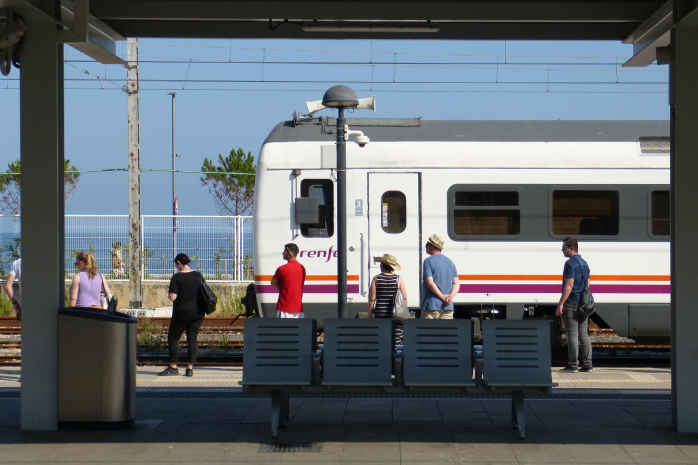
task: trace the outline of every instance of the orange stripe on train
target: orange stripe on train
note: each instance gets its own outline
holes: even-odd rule
[[[562,279],[562,275],[459,275],[459,280],[478,281],[557,281]],[[670,276],[666,275],[592,275],[590,280],[595,281],[670,281]]]
[[[306,281],[337,281],[337,275],[306,275]],[[273,277],[273,275],[255,275],[255,281],[270,281]],[[348,275],[347,278],[348,281],[359,281],[359,275]]]

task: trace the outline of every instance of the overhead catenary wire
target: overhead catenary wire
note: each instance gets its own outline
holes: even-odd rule
[[[522,85],[538,85],[545,84],[570,85],[667,85],[669,81],[622,81],[618,82],[614,81],[506,81],[500,80],[497,82],[491,80],[467,81],[463,80],[459,81],[441,81],[383,80],[379,81],[367,79],[359,80],[341,80],[341,82],[351,84],[437,84],[441,85],[452,84],[505,85],[503,84]],[[275,80],[261,79],[175,79],[139,79],[139,82],[162,83],[209,83],[213,84],[228,83],[238,83],[242,84],[251,83],[276,84],[324,84],[337,83],[337,80],[295,80],[281,79]],[[65,81],[80,82],[91,82],[91,79],[77,78],[65,78]],[[127,81],[127,79],[115,79],[115,81]]]
[[[140,63],[187,65],[185,79],[140,79],[144,84],[151,83],[176,84],[182,86],[182,90],[243,92],[248,91],[273,92],[305,92],[317,90],[305,88],[288,88],[288,84],[334,84],[338,80],[270,80],[264,77],[253,79],[203,79],[195,80],[187,78],[192,64],[234,64],[296,66],[328,66],[371,67],[371,79],[357,79],[343,82],[356,86],[366,85],[369,90],[375,92],[420,93],[541,93],[638,94],[665,93],[667,91],[592,89],[571,90],[570,86],[645,86],[668,85],[668,81],[660,80],[634,81],[623,81],[617,76],[628,73],[667,73],[667,69],[631,69],[619,68],[619,59],[628,59],[622,56],[550,54],[512,54],[505,50],[505,54],[496,54],[376,51],[371,41],[371,50],[345,50],[314,48],[262,47],[234,47],[231,42],[224,45],[142,43],[146,48],[169,47],[188,49],[226,49],[226,59],[187,57],[168,57],[160,55],[141,55]],[[455,80],[443,81],[401,80],[395,76],[392,80],[375,81],[375,67],[392,67],[396,69],[419,69],[490,70],[499,73],[494,80]],[[613,81],[598,80],[590,81],[577,80],[513,81],[501,80],[502,70],[556,73],[613,73]],[[368,62],[351,60],[337,62],[318,60],[302,61],[266,59],[268,51],[306,53],[326,53],[363,54],[368,55]],[[103,90],[118,90],[104,88],[103,79],[120,88],[125,79],[115,78],[107,79],[105,65],[105,78],[70,63],[97,63],[89,60],[72,60],[67,58],[83,56],[76,54],[66,54],[66,65],[97,78]],[[421,61],[417,62],[398,61],[398,57],[455,57],[481,60],[476,62]],[[262,52],[262,60],[233,60],[233,50]],[[438,89],[411,89],[393,88],[402,85],[437,86],[471,86],[476,88]],[[272,88],[222,87],[218,84],[254,84],[263,84]],[[527,89],[510,90],[505,87],[514,85],[526,87],[544,84],[545,90]],[[551,62],[557,59],[574,60],[596,60],[592,62],[564,63]],[[516,60],[545,59],[547,63],[510,62]],[[88,87],[68,86],[65,90],[101,90]],[[141,91],[172,90],[168,87],[145,87]],[[492,84],[505,89],[483,89],[476,86]],[[393,59],[385,62],[377,61],[374,55],[383,55]],[[90,79],[67,78],[66,81],[89,82]],[[14,90],[7,79],[4,90]],[[190,85],[197,84],[213,84],[211,88]],[[393,84],[391,89],[379,89],[383,85]],[[163,58],[158,60],[143,60],[142,57]],[[505,64],[498,61],[501,56],[505,56]],[[497,62],[483,60],[496,57]],[[272,87],[287,84],[281,89]],[[599,60],[610,60],[605,63]]]
[[[245,50],[295,52],[326,53],[346,53],[367,54],[371,55],[384,54],[391,55],[395,54],[421,56],[450,56],[473,57],[491,57],[506,56],[502,54],[485,54],[442,52],[397,52],[393,51],[361,50],[323,49],[306,49],[275,47],[239,47],[197,44],[171,44],[145,43],[141,42],[140,46],[195,48],[222,49]],[[619,58],[628,59],[632,57],[628,56],[602,55],[568,55],[556,54],[552,55],[538,54],[516,54],[506,53],[507,59],[514,58],[538,58],[542,57],[551,58],[601,59],[612,59]]]
[[[188,64],[190,60],[197,64],[228,64],[305,65],[327,65],[352,66],[363,65],[367,66],[376,65],[395,66],[395,61],[385,62],[376,61],[372,62],[356,61],[303,61],[275,60],[271,61],[253,60],[237,60],[205,58],[160,56],[154,55],[139,55],[139,64]],[[617,62],[589,62],[585,63],[563,62],[506,62],[499,65],[509,67],[516,65],[547,66],[618,66]],[[495,61],[465,62],[425,62],[398,62],[397,65],[496,65]],[[668,71],[668,66],[666,70],[649,70],[645,68],[624,68],[620,71],[627,72]],[[65,59],[70,63],[98,63],[93,60],[85,59]],[[149,60],[142,59],[142,57],[157,58]],[[653,64],[649,67],[657,67],[662,65]]]
[[[158,172],[194,174],[207,174],[224,175],[247,176],[255,176],[255,173],[232,172],[222,171],[208,171],[186,170],[156,169],[141,169],[140,172]],[[107,169],[83,170],[68,170],[63,173],[70,174],[98,173],[107,172],[127,172],[129,168],[109,168]],[[18,176],[22,174],[19,172],[0,172],[0,176]]]
[[[365,89],[356,88],[354,90],[358,92],[365,91],[367,92],[372,91],[384,93],[424,93],[428,94],[432,93],[436,94],[441,93],[473,93],[477,94],[516,93],[522,94],[531,93],[572,94],[666,94],[666,91],[662,91],[604,90],[525,90],[454,90],[427,90],[423,89],[395,90]],[[252,91],[259,92],[325,92],[327,88],[309,89],[267,89],[245,88],[202,88],[188,87],[182,91],[205,91],[248,92]],[[108,88],[103,89],[80,87],[64,87],[64,90],[97,91],[120,91],[120,89]],[[143,88],[139,89],[140,92],[165,91],[171,91],[172,87],[161,87],[159,88]],[[19,88],[0,88],[1,91],[19,91]]]

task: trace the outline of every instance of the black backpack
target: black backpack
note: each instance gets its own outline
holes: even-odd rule
[[[585,279],[583,272],[583,265],[579,260],[575,260],[580,266],[580,270],[582,273],[583,287],[578,304],[576,311],[580,314],[586,316],[592,315],[595,311],[595,305],[594,298],[589,288],[588,283],[588,275]]]

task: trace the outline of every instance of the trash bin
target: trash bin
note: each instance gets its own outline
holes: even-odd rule
[[[138,319],[121,313],[108,313],[98,309],[68,308],[59,311],[59,359],[58,420],[60,428],[75,429],[113,429],[133,427],[135,423],[136,385],[136,331]]]

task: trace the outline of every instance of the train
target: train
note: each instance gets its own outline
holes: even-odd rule
[[[347,143],[347,313],[350,318],[367,311],[369,283],[380,270],[372,258],[387,253],[396,256],[408,291],[408,306],[418,309],[422,290],[422,263],[427,257],[423,244],[432,233],[445,238],[443,253],[457,265],[461,290],[454,300],[456,318],[552,318],[560,297],[564,261],[560,245],[565,236],[577,237],[581,256],[589,263],[596,312],[591,319],[601,328],[610,328],[620,336],[647,343],[667,343],[670,333],[670,222],[669,121],[434,121],[417,118],[347,118],[347,126],[371,139],[368,144]],[[294,241],[300,248],[298,259],[307,270],[303,301],[305,316],[321,321],[337,316],[336,118],[297,117],[277,124],[265,141],[258,157],[254,204],[254,289],[261,317],[274,317],[278,291],[269,283],[277,267],[284,263],[281,256],[284,244]]]

